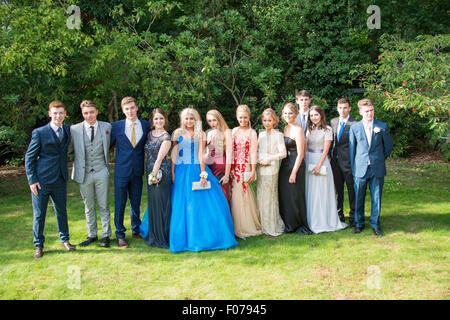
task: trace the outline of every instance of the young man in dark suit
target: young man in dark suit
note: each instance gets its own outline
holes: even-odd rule
[[[114,221],[116,229],[116,237],[119,246],[125,248],[129,246],[125,239],[125,233],[126,229],[123,224],[124,218],[124,212],[128,196],[130,200],[130,209],[132,232],[132,238],[139,238],[140,234],[139,227],[141,222],[140,217],[140,207],[143,183],[142,178],[144,171],[144,147],[150,127],[149,121],[138,119],[137,115],[138,107],[134,98],[130,97],[124,97],[121,102],[122,110],[126,117],[125,120],[116,121],[112,124],[110,146],[116,146],[115,171],[114,173],[115,203]]]
[[[63,124],[66,114],[65,105],[60,101],[52,101],[49,106],[48,114],[51,119],[50,123],[42,127],[33,130],[31,140],[25,156],[25,164],[27,177],[31,192],[33,211],[33,233],[35,249],[34,258],[42,258],[45,239],[43,234],[49,197],[51,199],[55,210],[59,235],[63,247],[68,251],[74,251],[75,247],[69,243],[69,230],[68,226],[66,204],[68,172],[67,165],[67,151],[71,138],[69,125]]]
[[[350,127],[357,121],[352,117],[350,115],[351,107],[348,98],[342,98],[338,100],[337,107],[339,117],[334,118],[329,122],[333,131],[333,140],[331,150],[331,163],[337,196],[337,208],[339,217],[342,222],[345,222],[343,207],[344,199],[344,183],[346,184],[348,193],[350,210],[349,215],[349,225],[354,228],[355,196],[353,177],[351,168],[349,148],[349,139]]]

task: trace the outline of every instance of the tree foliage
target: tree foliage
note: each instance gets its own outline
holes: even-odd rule
[[[12,157],[22,158],[31,129],[47,122],[47,105],[53,99],[63,100],[66,106],[69,124],[82,120],[79,104],[83,99],[92,99],[98,104],[100,120],[114,121],[121,117],[120,98],[130,95],[137,99],[141,118],[147,118],[151,109],[157,106],[168,111],[171,130],[178,125],[178,112],[185,107],[196,107],[203,115],[210,107],[219,109],[232,127],[235,123],[234,111],[237,104],[246,103],[251,107],[253,119],[269,106],[279,110],[283,104],[294,99],[295,89],[309,89],[313,94],[313,102],[322,105],[330,115],[338,98],[349,95],[349,89],[359,84],[366,71],[373,71],[375,82],[394,97],[401,96],[406,106],[411,104],[410,99],[420,99],[420,104],[438,110],[436,118],[443,113],[436,105],[439,98],[411,88],[410,84],[423,85],[417,77],[406,81],[407,86],[398,85],[398,81],[409,78],[413,70],[396,67],[391,74],[388,61],[400,55],[387,40],[380,41],[382,34],[396,35],[398,44],[407,46],[420,34],[438,35],[448,33],[448,8],[439,0],[390,1],[276,0],[125,0],[120,2],[112,0],[40,0],[36,1],[6,0],[0,2],[0,139],[2,149],[0,163]],[[369,4],[378,4],[382,10],[382,30],[369,30],[366,25]],[[407,152],[406,145],[411,144],[413,131],[398,130],[394,138],[400,148],[399,155]],[[81,28],[69,29],[67,23],[71,14],[66,11],[70,5],[80,6]],[[434,124],[421,126],[422,137],[432,130],[434,139],[445,131],[439,119]],[[442,59],[443,55],[429,56],[428,72],[434,67],[440,70],[447,61]],[[436,88],[444,85],[433,73],[430,88],[434,95],[440,94]],[[396,102],[381,95],[380,103],[391,109]],[[358,69],[352,83],[347,82],[357,65],[366,66],[367,70]],[[404,66],[413,67],[412,49],[405,47],[411,54]],[[409,121],[389,118],[395,125]],[[423,121],[426,117],[425,111],[416,107]],[[409,119],[406,108],[396,111]],[[377,58],[381,53],[383,65],[378,63]]]
[[[427,143],[441,148],[446,158],[450,158],[450,152],[448,142],[450,135],[449,118],[450,112],[449,108],[450,100],[448,81],[450,74],[450,55],[448,51],[450,44],[450,35],[424,36],[418,36],[414,41],[405,41],[395,36],[382,36],[379,60],[376,64],[368,64],[360,66],[353,74],[362,74],[363,85],[368,91],[368,95],[378,101],[385,111],[384,115],[389,124],[395,124],[393,129],[397,136],[395,152],[399,155],[406,155],[410,147],[417,146],[417,141],[423,148],[423,142],[421,138],[425,136]]]

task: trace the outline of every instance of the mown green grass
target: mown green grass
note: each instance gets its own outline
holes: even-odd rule
[[[189,252],[174,254],[167,250],[147,247],[142,239],[131,239],[129,214],[124,215],[130,248],[122,249],[113,241],[110,249],[100,248],[97,243],[85,248],[78,247],[76,252],[65,252],[59,243],[54,212],[50,204],[45,227],[45,253],[42,259],[33,259],[31,198],[25,175],[0,179],[0,299],[446,299],[450,299],[449,253],[450,227],[449,167],[445,164],[415,166],[406,160],[390,160],[383,195],[381,222],[386,235],[380,238],[375,236],[370,228],[355,236],[349,228],[338,232],[307,236],[288,234],[277,237],[261,236],[240,240],[238,247],[228,250],[193,253]],[[71,242],[78,245],[87,235],[82,201],[76,183],[70,182],[68,186],[68,208]],[[146,191],[142,200],[142,213],[146,210]],[[113,188],[110,189],[110,204],[113,213]],[[367,197],[366,222],[370,211],[370,201]]]

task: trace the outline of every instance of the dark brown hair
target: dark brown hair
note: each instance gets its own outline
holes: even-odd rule
[[[166,113],[163,109],[159,108],[154,108],[151,113],[149,120],[150,123],[152,128],[154,127],[153,120],[154,116],[158,113],[162,115],[163,116],[165,121],[164,128],[166,131],[168,127],[168,118]]]
[[[309,91],[305,90],[300,90],[302,91],[297,91],[296,96],[296,98],[301,96],[305,96],[311,98],[311,95]]]
[[[311,114],[311,111],[315,111],[319,113],[321,117],[320,123],[318,127],[317,125],[317,128],[325,130],[327,129],[327,125],[326,116],[324,111],[320,106],[316,105],[315,105],[311,107],[310,107],[308,120],[307,123],[307,130],[310,132],[316,127],[312,122],[310,118]]]

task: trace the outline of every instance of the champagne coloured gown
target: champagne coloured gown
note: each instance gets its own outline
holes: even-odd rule
[[[257,138],[256,133],[252,128],[243,133],[238,129],[234,129],[232,138],[233,142],[233,148],[234,160],[231,172],[232,177],[231,190],[231,199],[232,205],[231,210],[236,236],[243,239],[247,237],[254,236],[262,234],[259,212],[256,203],[254,193],[250,184],[244,181],[244,172],[251,172],[251,152],[256,156],[257,150]]]

